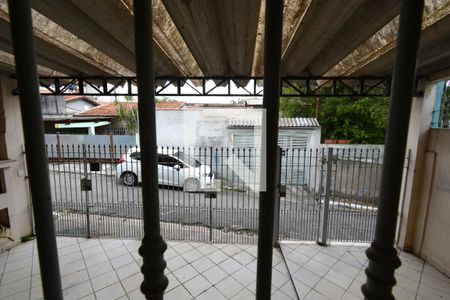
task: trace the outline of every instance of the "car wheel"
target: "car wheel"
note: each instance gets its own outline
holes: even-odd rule
[[[137,178],[136,174],[135,174],[131,172],[124,172],[121,177],[122,179],[122,183],[127,186],[133,186],[137,185]]]
[[[183,190],[187,192],[195,192],[200,190],[200,183],[198,179],[194,178],[189,178],[184,181]]]

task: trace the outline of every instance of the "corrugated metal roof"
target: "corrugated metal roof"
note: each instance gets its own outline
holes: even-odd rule
[[[261,122],[263,109],[250,107],[244,107],[240,108],[206,108],[200,109],[205,116],[214,117],[224,117],[228,119],[227,123],[228,127],[246,127],[261,126]],[[309,118],[299,117],[297,118],[280,118],[279,126],[285,128],[291,128],[320,127],[320,125],[316,118]]]
[[[320,127],[319,122],[314,118],[280,118],[279,123],[279,127],[286,128],[295,128],[316,127]],[[256,117],[244,118],[233,118],[228,121],[228,127],[248,127],[261,126],[261,116]]]

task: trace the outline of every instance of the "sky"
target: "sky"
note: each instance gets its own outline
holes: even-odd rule
[[[191,103],[231,103],[232,101],[236,101],[240,99],[262,99],[262,97],[248,96],[249,97],[241,96],[167,96],[168,99],[173,100],[181,101]],[[246,90],[253,90],[254,86],[253,81],[249,81],[245,88],[239,87],[232,83],[230,89],[232,93],[246,94]],[[228,88],[227,86],[222,87],[220,86],[214,88],[215,84],[211,81],[207,81],[205,85],[206,90],[213,90],[212,93],[218,94],[222,93],[226,93]],[[103,102],[111,102],[116,100],[121,101],[125,101],[125,98],[122,96],[103,96],[98,99]],[[193,94],[196,93],[195,87],[189,80],[187,85],[186,83],[181,89],[182,93],[189,93]],[[164,89],[164,93],[176,93],[176,86],[170,85]],[[120,87],[116,89],[118,93],[125,93],[128,89],[125,87]],[[132,88],[133,92],[136,92],[137,88],[133,86]],[[162,98],[166,96],[162,95],[161,96],[157,96],[157,98]],[[258,91],[262,90],[262,87],[257,87]],[[112,85],[108,87],[112,89]],[[137,99],[136,95],[134,98]]]

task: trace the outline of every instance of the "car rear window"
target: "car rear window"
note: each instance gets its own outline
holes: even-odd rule
[[[130,157],[135,160],[139,160],[141,159],[140,154],[140,152],[134,152],[130,154]]]

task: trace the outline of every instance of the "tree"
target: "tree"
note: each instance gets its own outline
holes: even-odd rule
[[[323,139],[346,139],[350,140],[354,143],[383,144],[387,124],[387,120],[389,105],[389,98],[385,97],[377,98],[373,97],[352,98],[354,97],[330,97],[321,99],[319,119],[322,129],[322,135]],[[283,117],[315,117],[315,99],[311,98],[299,98],[289,97],[280,99],[280,115]]]
[[[118,120],[123,122],[126,124],[127,130],[129,134],[136,134],[138,131],[138,111],[137,107],[132,104],[132,100],[130,97],[125,103],[121,102],[115,101],[117,116],[118,114]]]

